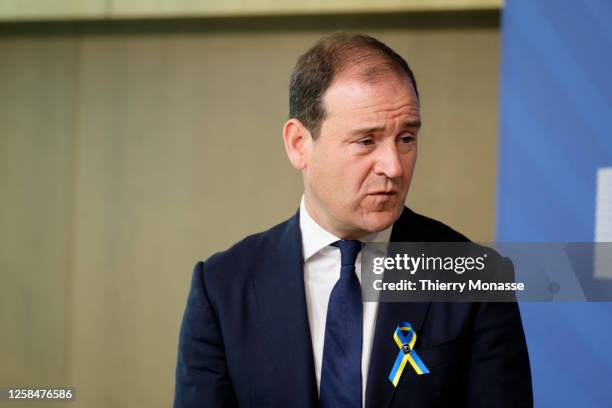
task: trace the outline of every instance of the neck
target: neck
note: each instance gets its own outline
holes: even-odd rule
[[[320,210],[320,209],[306,192],[304,195],[304,204],[309,216],[322,228],[333,235],[344,240],[360,240],[372,234],[372,232],[356,229],[351,230],[342,228],[335,226],[330,217],[324,216],[325,212]]]

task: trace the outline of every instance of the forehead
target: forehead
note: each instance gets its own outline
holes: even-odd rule
[[[348,72],[340,75],[334,80],[323,96],[323,103],[326,114],[326,119],[340,118],[357,120],[380,116],[404,116],[414,119],[419,119],[419,102],[412,84],[409,79],[393,73],[388,73],[369,78],[354,72]]]

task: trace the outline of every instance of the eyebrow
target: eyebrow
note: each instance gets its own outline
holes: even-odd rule
[[[356,136],[374,133],[379,132],[384,130],[386,128],[383,126],[376,126],[374,127],[367,127],[358,129],[351,131],[352,135]],[[421,128],[421,120],[414,120],[412,121],[408,121],[404,122],[401,126],[402,130],[409,128]]]

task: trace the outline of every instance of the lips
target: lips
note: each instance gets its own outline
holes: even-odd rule
[[[397,192],[395,191],[378,191],[380,192],[374,192],[369,194],[372,195],[381,195],[388,196],[397,194]]]

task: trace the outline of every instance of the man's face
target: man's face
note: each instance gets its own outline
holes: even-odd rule
[[[343,239],[353,239],[386,229],[400,216],[410,184],[417,156],[417,135],[420,125],[420,109],[415,91],[409,80],[390,73],[378,77],[374,82],[365,80],[359,76],[348,72],[337,77],[322,98],[326,115],[317,140],[307,139],[305,147],[305,167],[303,171],[305,186],[305,197],[307,208],[312,217],[322,226]]]

